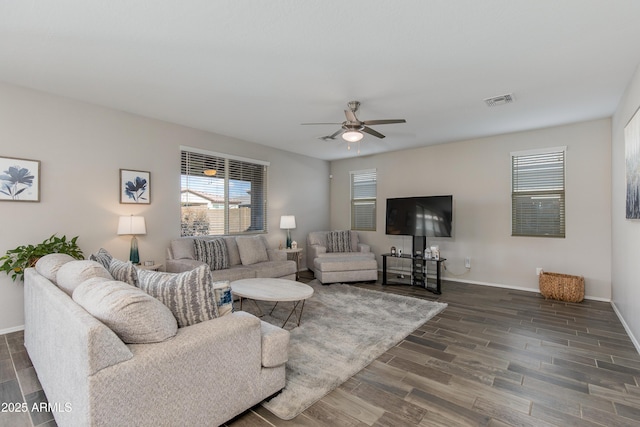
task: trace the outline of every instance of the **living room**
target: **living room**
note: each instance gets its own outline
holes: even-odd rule
[[[273,248],[283,245],[287,231],[279,229],[281,215],[295,215],[297,224],[291,235],[302,248],[310,231],[350,229],[350,196],[349,171],[376,169],[378,212],[375,231],[361,231],[361,240],[370,245],[381,267],[380,255],[394,246],[410,252],[411,240],[407,237],[388,236],[385,232],[384,203],[390,197],[452,194],[454,198],[454,237],[429,240],[429,244],[437,244],[446,260],[445,280],[538,292],[537,269],[585,276],[585,298],[611,303],[636,347],[640,349],[640,293],[636,285],[640,270],[635,259],[640,250],[640,229],[637,221],[625,219],[625,127],[640,104],[640,70],[636,68],[628,80],[617,82],[624,89],[611,114],[517,131],[510,129],[493,135],[464,138],[396,151],[355,154],[331,161],[189,126],[74,99],[73,90],[64,97],[27,84],[0,83],[0,104],[2,156],[40,161],[40,201],[36,203],[2,203],[2,216],[5,222],[0,243],[0,254],[22,244],[37,243],[53,234],[75,236],[87,255],[103,247],[121,259],[127,259],[130,237],[116,235],[120,215],[144,215],[148,232],[138,237],[141,259],[163,263],[168,242],[180,235],[180,147],[188,147],[268,162],[268,241]],[[566,145],[567,149],[566,183],[567,188],[566,237],[562,239],[511,237],[510,152]],[[24,324],[23,284],[2,275],[0,279],[0,335],[21,330]],[[119,169],[150,171],[151,203],[145,206],[118,203]],[[314,129],[302,144],[312,145],[332,143],[315,139]],[[347,98],[333,107],[339,121]],[[283,99],[276,100],[279,108],[297,108]],[[387,141],[371,142],[392,145],[393,129]],[[386,115],[383,102],[375,108]],[[165,95],[156,102],[166,102],[172,95]],[[471,268],[464,267],[467,256],[471,261]]]

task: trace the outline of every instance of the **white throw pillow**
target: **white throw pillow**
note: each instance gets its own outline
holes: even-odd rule
[[[237,237],[236,240],[241,260],[243,265],[251,265],[260,262],[264,262],[269,260],[266,246],[261,236],[246,237]]]
[[[59,269],[57,275],[57,286],[70,296],[73,294],[74,289],[87,280],[94,277],[101,277],[113,280],[113,279],[109,272],[99,262],[88,260],[74,260],[62,265]]]
[[[42,257],[36,262],[35,268],[38,273],[46,278],[55,284],[57,284],[57,272],[63,265],[67,263],[76,260],[68,254],[56,253],[52,253],[54,254],[49,254]]]
[[[88,312],[107,326],[117,334],[124,343],[131,344],[138,344],[160,342],[172,337],[177,333],[177,323],[171,311],[159,301],[138,288],[119,281],[104,281],[94,278],[86,281],[78,286],[73,293],[73,299]]]

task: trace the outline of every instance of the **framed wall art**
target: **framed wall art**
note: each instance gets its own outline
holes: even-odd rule
[[[146,171],[141,171],[120,169],[120,204],[150,204],[150,172]]]
[[[0,157],[0,201],[33,202],[40,202],[40,161],[25,159],[6,157]]]
[[[626,219],[640,219],[640,113],[638,108],[624,129],[625,145],[626,185]]]

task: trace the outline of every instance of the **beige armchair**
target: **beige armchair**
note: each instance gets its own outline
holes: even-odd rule
[[[309,233],[307,240],[307,266],[310,270],[314,270],[314,259],[321,257],[348,257],[352,256],[365,257],[374,259],[375,257],[371,250],[369,245],[359,242],[358,231],[347,230],[345,231],[318,231]]]

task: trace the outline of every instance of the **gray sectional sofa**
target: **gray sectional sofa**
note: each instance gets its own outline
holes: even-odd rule
[[[101,264],[95,261],[75,261],[72,270],[43,260],[25,272],[25,346],[50,405],[55,408],[54,416],[58,426],[149,426],[220,425],[283,388],[285,384],[285,363],[288,357],[289,332],[264,322],[246,312],[236,312],[179,328],[168,307],[136,286],[115,280]],[[149,305],[160,309],[160,316],[147,316]],[[99,298],[87,298],[87,294],[97,290]],[[149,338],[149,333],[156,335],[148,342],[140,343],[140,338]],[[168,329],[168,335],[157,335],[161,328]],[[208,268],[201,268],[203,277],[209,277]],[[161,276],[185,276],[163,273],[149,273]],[[123,293],[130,298],[125,301],[119,300]],[[129,331],[125,338],[122,331],[123,326]],[[111,302],[107,305],[101,305],[105,298]],[[115,291],[104,293],[105,287]]]
[[[167,250],[165,266],[167,272],[184,272],[202,265],[206,262],[197,258],[194,243],[195,239],[206,240],[223,239],[227,252],[227,268],[212,270],[213,281],[227,280],[232,281],[249,278],[278,278],[295,280],[296,270],[296,262],[292,260],[287,260],[287,253],[281,250],[269,248],[266,238],[262,235],[256,236],[226,236],[222,237],[214,236],[184,237],[171,241]]]

